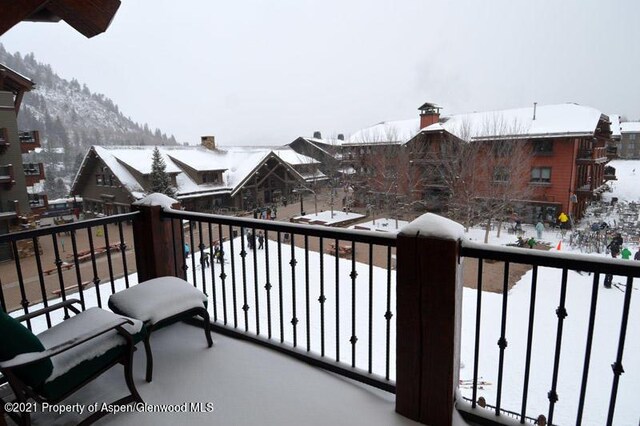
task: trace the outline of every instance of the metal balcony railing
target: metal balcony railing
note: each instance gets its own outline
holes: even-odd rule
[[[15,181],[13,166],[13,165],[8,164],[10,165],[0,165],[0,184],[11,185],[16,182]]]
[[[482,404],[494,412],[496,423],[500,423],[499,416],[506,413],[522,422],[535,422],[528,407],[532,398],[540,399],[541,395],[532,395],[530,384],[532,374],[532,357],[539,354],[534,343],[535,322],[541,320],[536,308],[545,301],[538,299],[538,275],[541,268],[551,268],[558,271],[558,303],[556,311],[556,334],[551,336],[535,336],[536,339],[555,339],[552,373],[549,378],[548,403],[548,408],[545,414],[547,424],[554,424],[554,415],[557,402],[563,397],[565,404],[570,395],[559,395],[559,385],[562,377],[561,358],[569,356],[573,363],[581,363],[581,379],[569,387],[579,392],[573,425],[588,421],[585,415],[585,399],[587,391],[608,392],[608,411],[606,415],[606,424],[613,424],[620,381],[624,372],[623,360],[632,293],[640,275],[640,265],[635,262],[593,257],[570,256],[534,250],[503,248],[471,242],[462,242],[459,254],[468,262],[477,262],[476,319],[475,329],[472,390],[471,405],[475,410],[482,382],[479,371],[480,359],[489,355],[481,352],[481,321],[483,310],[483,269],[488,263],[501,262],[503,266],[502,310],[500,317],[500,332],[496,347],[498,363],[491,367],[497,369],[496,399]],[[602,292],[601,279],[614,275],[623,280],[620,288],[624,295],[621,311],[609,313],[621,317],[620,328],[610,331],[618,336],[615,359],[611,359],[612,373],[610,387],[604,388],[605,383],[589,383],[589,374],[595,366],[592,362],[592,355],[597,348],[593,345],[594,329],[599,296]],[[586,339],[585,347],[563,347],[563,340],[565,321],[568,316],[567,301],[572,295],[568,294],[568,276],[570,271],[592,274],[592,285],[582,291],[591,293],[585,308],[589,313],[583,329]],[[509,269],[512,264],[528,265],[532,268],[528,318],[528,324],[514,324],[508,316],[509,289],[508,284]],[[522,389],[505,388],[504,373],[509,352],[506,330],[522,326],[521,333],[526,333],[526,354],[524,360],[512,360],[524,365],[522,372]],[[521,406],[503,407],[503,396],[507,393],[522,392]]]
[[[388,391],[394,392],[392,355],[395,351],[394,333],[395,323],[392,303],[395,287],[392,260],[395,244],[395,235],[330,228],[172,210],[163,212],[163,217],[170,219],[176,236],[183,239],[179,245],[193,247],[193,255],[187,258],[184,253],[173,253],[191,282],[213,299],[213,325],[221,331],[260,343],[334,372]],[[373,300],[383,294],[386,304],[373,306]],[[218,257],[215,247],[222,243],[223,251]],[[362,310],[361,298],[366,301],[367,309]],[[208,257],[210,268],[204,266]]]
[[[585,395],[603,384],[588,383],[596,359],[593,340],[600,279],[610,273],[624,278],[621,311],[610,314],[620,316],[620,328],[610,331],[618,335],[608,400],[607,425],[614,421],[619,384],[624,377],[623,358],[633,289],[640,275],[640,266],[631,261],[562,255],[557,253],[491,246],[465,241],[444,239],[442,217],[428,227],[423,216],[410,225],[412,230],[396,235],[161,209],[158,214],[143,211],[10,234],[0,235],[0,245],[9,245],[14,254],[15,279],[3,272],[0,288],[0,307],[7,312],[19,309],[28,314],[35,302],[47,305],[54,292],[64,300],[75,291],[86,310],[93,303],[103,307],[108,296],[116,292],[115,279],[121,275],[128,289],[132,251],[128,250],[133,239],[139,280],[152,269],[169,267],[208,296],[212,325],[217,332],[248,340],[352,379],[395,393],[397,412],[428,424],[447,424],[429,417],[439,405],[452,403],[450,391],[458,387],[459,350],[455,349],[461,326],[457,318],[462,289],[461,262],[478,264],[475,297],[475,331],[472,386],[469,409],[458,406],[462,415],[471,420],[500,424],[507,414],[523,422],[534,422],[529,402],[540,398],[528,384],[537,372],[531,367],[535,351],[533,325],[539,320],[538,275],[542,267],[556,270],[558,295],[554,333],[555,349],[550,367],[547,421],[552,425],[562,383],[566,384],[561,358],[568,356],[581,367],[580,381],[568,384],[579,392],[575,423],[590,420],[585,410]],[[495,401],[485,401],[495,417],[487,419],[486,410],[479,416],[480,361],[487,359],[480,346],[483,305],[484,267],[491,262],[503,262],[500,324],[496,352],[497,390]],[[584,323],[585,347],[562,347],[567,310],[569,270],[593,274],[587,310],[589,319]],[[512,263],[531,266],[531,288],[527,323],[514,324],[507,308],[510,298],[508,279]],[[524,359],[510,359],[507,328],[527,336]],[[522,388],[514,389],[504,379],[506,364],[522,366]],[[504,395],[522,391],[522,399],[518,406],[505,406]],[[29,259],[19,255],[27,243],[34,251]],[[438,415],[452,416],[448,405]],[[47,316],[48,328],[56,320]],[[147,260],[152,251],[156,261]],[[166,233],[156,234],[161,225]]]
[[[41,147],[40,139],[39,135],[39,131],[35,130],[30,131],[21,131],[18,133],[20,144],[21,151],[23,154],[32,151],[37,148]]]

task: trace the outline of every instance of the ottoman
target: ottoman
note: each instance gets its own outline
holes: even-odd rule
[[[168,276],[148,280],[109,296],[108,307],[115,313],[143,321],[147,329],[144,341],[147,365],[146,370],[146,382],[152,382],[153,360],[150,344],[150,337],[153,331],[176,322],[196,316],[200,316],[204,321],[204,330],[209,348],[213,345],[210,330],[210,318],[206,308],[206,295],[183,279]]]

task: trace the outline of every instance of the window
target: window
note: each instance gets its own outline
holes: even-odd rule
[[[220,181],[218,173],[212,172],[205,172],[207,173],[203,173],[202,177],[203,183],[211,183],[216,184]]]
[[[103,185],[104,183],[104,175],[100,174],[96,174],[95,177],[96,186],[97,185]]]
[[[636,135],[635,133],[631,133],[630,135],[629,133],[628,139],[630,140],[634,140],[636,139]]]
[[[534,154],[537,155],[545,155],[552,154],[553,150],[553,141],[551,140],[542,140],[538,141],[534,141]]]
[[[509,169],[503,166],[498,166],[494,168],[494,172],[493,179],[496,182],[508,182],[509,180]]]
[[[506,157],[512,154],[513,150],[513,142],[507,141],[497,141],[492,144],[493,151],[495,156],[500,157]]]
[[[531,183],[550,183],[551,179],[551,167],[537,167],[531,169]]]

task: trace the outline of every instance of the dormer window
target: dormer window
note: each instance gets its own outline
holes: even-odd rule
[[[217,184],[221,181],[220,177],[220,173],[216,172],[205,172],[203,173],[202,174],[202,182],[205,183]]]

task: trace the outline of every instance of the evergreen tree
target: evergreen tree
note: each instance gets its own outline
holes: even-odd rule
[[[174,188],[170,184],[170,179],[166,172],[166,165],[158,148],[156,146],[153,151],[152,159],[151,182],[151,192],[162,193],[172,197],[175,193]]]

